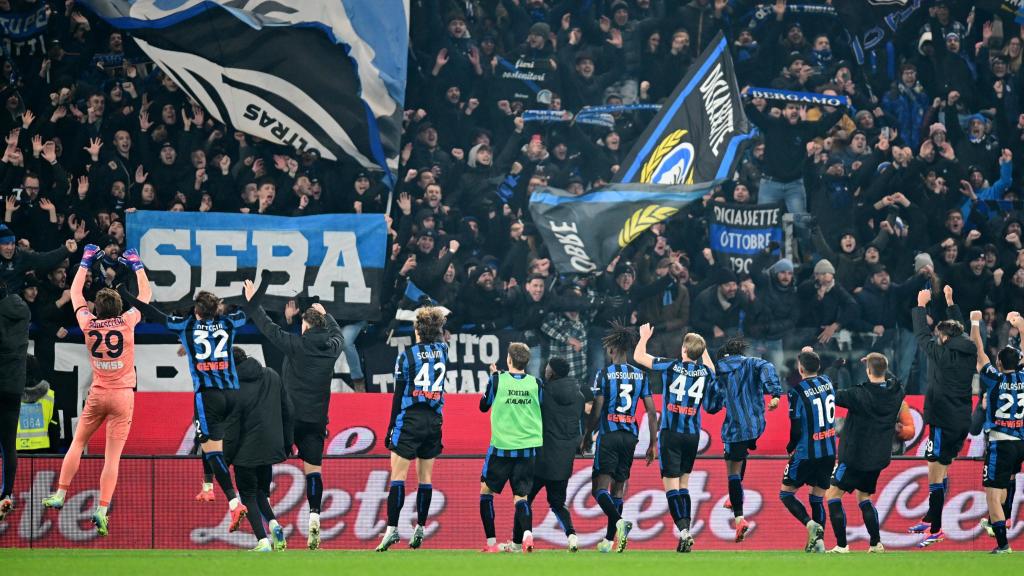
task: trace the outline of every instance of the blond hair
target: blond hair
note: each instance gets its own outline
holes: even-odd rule
[[[687,358],[693,361],[699,361],[703,356],[707,347],[706,342],[702,336],[696,333],[691,332],[684,335],[682,345],[682,349]]]

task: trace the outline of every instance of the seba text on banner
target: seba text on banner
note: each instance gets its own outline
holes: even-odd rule
[[[287,299],[298,299],[300,306],[316,300],[338,318],[377,320],[380,312],[380,290],[384,273],[387,227],[383,214],[282,217],[242,214],[186,213],[141,211],[127,214],[127,247],[138,249],[147,265],[155,302],[169,309],[189,307],[198,290],[210,291],[232,303],[241,303],[243,280],[259,278],[264,269],[272,272],[271,283],[264,306],[281,307]]]

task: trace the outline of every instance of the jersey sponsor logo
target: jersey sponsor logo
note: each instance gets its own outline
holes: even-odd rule
[[[433,392],[424,390],[414,389],[411,393],[412,398],[422,398],[427,400],[436,401],[440,400],[443,396],[443,392]]]
[[[514,390],[508,390],[507,393],[508,397],[505,402],[506,405],[532,405],[533,403],[532,393],[528,391]]]
[[[119,361],[93,361],[94,368],[102,370],[121,370],[124,366],[123,362]]]
[[[671,403],[667,405],[668,411],[674,413],[681,414],[687,416],[696,416],[700,408],[696,406],[684,406],[677,404]]]
[[[996,427],[1011,428],[1024,428],[1024,420],[995,420],[993,423]]]
[[[196,362],[196,370],[203,372],[226,370],[229,368],[229,362],[225,361],[210,361],[206,362]]]
[[[833,428],[822,432],[817,432],[812,435],[812,439],[816,441],[823,440],[835,437],[837,434],[836,430]]]
[[[608,414],[607,419],[609,422],[618,423],[632,424],[637,422],[637,418],[636,416],[620,414]]]

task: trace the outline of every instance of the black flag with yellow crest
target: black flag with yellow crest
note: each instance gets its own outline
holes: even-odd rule
[[[700,184],[672,186],[640,184],[613,184],[576,196],[562,190],[550,188],[538,190],[531,195],[529,206],[533,220],[549,250],[552,261],[558,271],[564,274],[586,274],[604,269],[620,250],[633,241],[654,224],[667,220],[693,202],[698,202],[717,185],[717,181]]]
[[[701,56],[690,66],[689,71],[638,140],[615,177],[614,182],[675,185],[699,183],[730,177],[742,152],[742,145],[749,138],[750,125],[745,115],[726,39],[719,33]]]

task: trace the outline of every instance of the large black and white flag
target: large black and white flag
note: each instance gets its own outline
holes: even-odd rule
[[[137,43],[180,87],[219,120],[249,134],[305,151],[315,149],[324,159],[335,160],[350,158],[369,169],[384,170],[390,176],[397,168],[407,61],[409,0],[83,0],[86,5],[112,25],[131,32]]]

